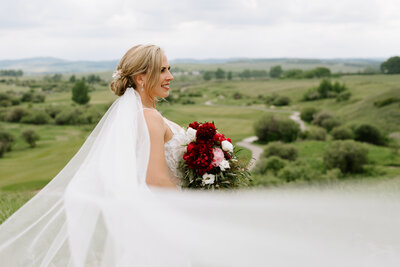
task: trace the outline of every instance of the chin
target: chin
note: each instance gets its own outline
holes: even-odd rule
[[[169,91],[165,92],[163,92],[160,97],[165,98],[169,96]]]

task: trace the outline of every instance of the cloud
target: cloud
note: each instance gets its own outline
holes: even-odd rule
[[[226,57],[366,57],[389,56],[398,52],[397,48],[400,44],[400,19],[398,15],[400,8],[396,0],[351,0],[345,1],[335,0],[288,0],[272,1],[250,0],[202,0],[165,1],[157,0],[136,1],[120,0],[113,1],[99,0],[57,0],[53,1],[41,0],[32,1],[24,0],[3,2],[0,11],[0,58],[19,58],[35,56],[53,56],[70,59],[88,59],[95,60],[119,58],[128,48],[139,43],[157,43],[170,53],[170,58],[190,57],[195,58]]]

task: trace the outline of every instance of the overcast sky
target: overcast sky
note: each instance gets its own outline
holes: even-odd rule
[[[115,0],[1,0],[0,17],[0,59],[13,59],[42,56],[49,56],[72,60],[101,60],[118,59],[131,47],[140,43],[153,43],[163,47],[169,59],[184,58],[195,58],[199,59],[237,57],[267,58],[286,57],[309,58],[339,58],[357,57],[366,58],[375,57],[384,58],[400,54],[400,0],[185,0],[143,0],[139,1]]]

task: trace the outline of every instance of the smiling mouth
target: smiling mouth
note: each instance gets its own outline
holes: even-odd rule
[[[165,84],[165,85],[160,86],[164,88],[166,89],[169,89],[169,84]]]

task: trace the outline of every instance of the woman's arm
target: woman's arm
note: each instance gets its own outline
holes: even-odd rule
[[[150,154],[148,167],[146,177],[146,183],[151,186],[155,186],[172,188],[176,189],[176,185],[172,182],[167,173],[167,168],[165,159],[164,148],[164,136],[166,131],[166,127],[162,117],[156,111],[148,110],[144,110],[144,115],[147,125],[149,131],[150,139]]]

